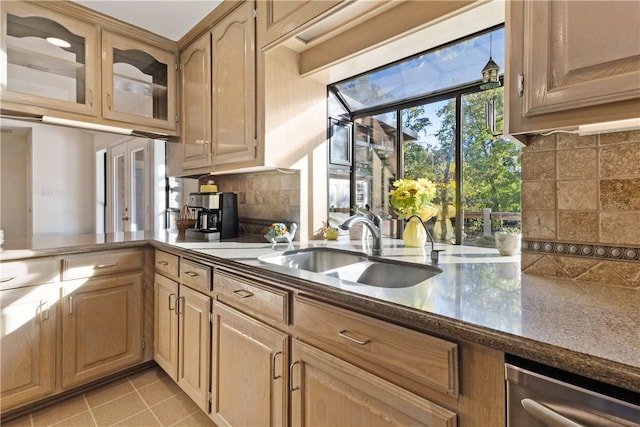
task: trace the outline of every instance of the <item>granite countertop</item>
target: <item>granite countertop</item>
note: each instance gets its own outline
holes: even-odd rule
[[[428,331],[440,336],[471,341],[638,392],[640,388],[640,313],[638,306],[638,290],[626,288],[527,275],[520,272],[519,256],[509,257],[500,256],[495,249],[465,246],[435,245],[443,251],[437,266],[443,272],[415,286],[404,288],[384,288],[353,284],[315,273],[291,269],[261,262],[258,257],[289,249],[319,246],[325,246],[371,253],[360,241],[351,241],[345,236],[335,242],[317,241],[272,246],[259,236],[248,236],[224,242],[189,242],[178,240],[175,233],[152,234],[140,232],[97,235],[46,237],[20,241],[6,241],[0,254],[0,261],[151,244],[161,247],[175,248],[231,266],[240,267],[246,272],[282,281],[300,293],[309,293],[371,315]],[[393,260],[430,265],[428,250],[421,248],[405,248],[400,240],[385,240],[383,257]]]

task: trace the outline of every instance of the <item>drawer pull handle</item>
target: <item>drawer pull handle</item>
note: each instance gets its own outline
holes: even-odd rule
[[[199,274],[197,272],[191,271],[186,271],[185,274],[186,275],[193,278],[193,277],[197,277]]]
[[[338,333],[339,336],[359,345],[365,345],[371,342],[371,340],[370,339],[364,340],[360,340],[351,336],[347,334],[347,330],[343,330]]]
[[[158,261],[158,264],[162,266],[167,266],[169,263],[168,262],[163,260],[164,261]]]
[[[8,277],[2,278],[0,279],[0,283],[5,283],[15,279],[17,277],[15,276],[11,276],[13,277]]]
[[[40,309],[41,317],[42,321],[46,321],[49,320],[49,305],[48,301],[43,301],[45,302],[41,302],[39,309]]]
[[[292,392],[300,389],[300,386],[293,387],[293,372],[295,365],[299,364],[301,362],[299,361],[295,361],[290,365],[289,370],[289,390]]]
[[[69,309],[68,313],[69,315],[73,315],[73,298],[74,297],[70,296],[68,298],[68,305]]]
[[[173,311],[175,308],[175,303],[174,306],[173,308],[172,305],[171,296],[176,297],[176,294],[174,293],[170,293],[168,297],[168,309],[169,311]]]
[[[254,294],[248,291],[243,289],[239,289],[239,290],[232,291],[235,295],[241,298],[247,298],[253,296]]]
[[[279,351],[275,353],[274,354],[272,358],[272,379],[275,380],[279,379],[283,376],[281,375],[276,375],[276,359],[278,355],[282,355],[282,353],[283,352]]]
[[[180,304],[180,300],[184,300],[184,297],[177,297],[175,301],[175,311],[177,315],[181,315],[182,313],[180,310],[181,305]]]
[[[96,270],[110,268],[114,267],[118,265],[118,263],[112,263],[110,264],[99,264],[94,266],[94,270]]]

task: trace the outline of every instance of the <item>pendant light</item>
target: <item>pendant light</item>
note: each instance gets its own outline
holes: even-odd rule
[[[492,56],[492,33],[490,33],[490,56],[489,60],[485,66],[482,71],[482,80],[483,84],[479,85],[481,90],[493,89],[501,86],[499,78],[499,66],[493,61]]]

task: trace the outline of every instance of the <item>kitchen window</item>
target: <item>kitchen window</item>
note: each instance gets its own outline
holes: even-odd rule
[[[329,164],[329,188],[349,188],[351,193],[348,198],[342,193],[339,200],[329,191],[329,217],[332,224],[338,223],[357,210],[368,209],[392,221],[395,217],[388,195],[394,181],[399,178],[427,178],[436,183],[438,190],[434,203],[439,213],[428,222],[437,241],[458,244],[482,245],[491,240],[492,233],[506,226],[520,226],[520,146],[502,135],[503,119],[503,87],[481,90],[481,71],[490,58],[504,69],[504,26],[499,26],[329,86],[328,101],[330,119],[352,125],[352,162],[348,165]],[[401,222],[389,232],[392,237],[399,236],[402,226]]]

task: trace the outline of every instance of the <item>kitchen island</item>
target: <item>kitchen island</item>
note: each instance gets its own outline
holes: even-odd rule
[[[177,238],[177,233],[150,234],[141,232],[103,235],[59,236],[36,238],[24,241],[6,241],[0,254],[1,262],[99,251],[153,246],[158,249],[181,253],[222,266],[241,270],[247,275],[284,283],[297,295],[309,295],[353,311],[442,338],[467,341],[581,375],[640,393],[640,313],[637,309],[638,290],[527,275],[520,272],[519,256],[507,257],[498,255],[497,250],[465,246],[436,245],[442,252],[437,266],[443,272],[415,286],[397,289],[358,285],[313,273],[260,262],[258,258],[278,251],[317,246],[326,246],[369,253],[367,242],[349,240],[345,235],[335,242],[319,241],[273,245],[255,236],[245,236],[231,241],[217,242],[184,241]],[[405,248],[401,240],[385,240],[383,257],[406,262],[423,264],[430,263],[428,250],[420,248]]]

